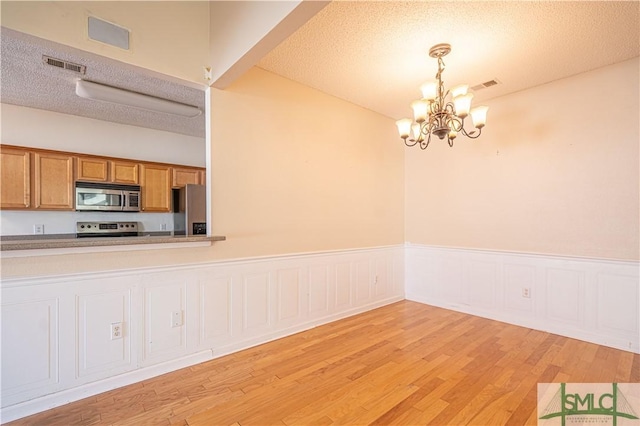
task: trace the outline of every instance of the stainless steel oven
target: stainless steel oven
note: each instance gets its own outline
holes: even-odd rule
[[[105,211],[136,212],[140,212],[140,186],[89,182],[76,182],[76,210],[85,211]]]
[[[76,238],[97,237],[128,237],[132,236],[134,237],[139,235],[139,229],[138,222],[77,222],[76,227]]]

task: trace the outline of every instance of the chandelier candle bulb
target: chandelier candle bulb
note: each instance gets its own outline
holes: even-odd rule
[[[412,127],[413,136],[415,140],[419,140],[421,136],[421,128],[420,124],[416,123],[414,123]]]
[[[468,85],[464,84],[465,85],[460,85],[455,87],[451,89],[451,94],[454,99],[459,96],[462,96],[467,94],[468,90]]]
[[[473,96],[474,95],[470,93],[466,93],[466,94],[458,96],[454,98],[454,104],[457,117],[463,118],[468,117],[469,113]]]
[[[484,106],[475,107],[471,112],[473,123],[476,128],[480,129],[485,126],[488,107]]]
[[[428,103],[422,100],[415,100],[411,105],[413,109],[414,113],[414,120],[418,123],[425,121],[428,115]]]
[[[396,123],[401,138],[405,139],[410,136],[409,135],[411,130],[412,120],[407,118],[396,121]]]
[[[432,101],[436,99],[437,95],[437,83],[433,81],[432,81],[424,83],[421,87],[422,95],[423,95],[423,99],[427,101]]]

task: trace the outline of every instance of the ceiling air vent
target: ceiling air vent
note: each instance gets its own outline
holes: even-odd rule
[[[495,79],[490,80],[471,87],[471,89],[476,91],[479,90],[487,88],[500,84],[499,80]]]
[[[86,70],[85,66],[69,62],[43,55],[43,62],[48,65],[72,71],[81,74],[85,74]]]

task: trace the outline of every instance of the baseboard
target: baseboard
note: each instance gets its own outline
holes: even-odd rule
[[[214,359],[246,349],[276,340],[336,321],[404,300],[406,299],[401,296],[395,296],[373,303],[310,321],[305,323],[290,327],[279,332],[272,333],[255,338],[249,339],[231,344],[222,346],[214,350]]]

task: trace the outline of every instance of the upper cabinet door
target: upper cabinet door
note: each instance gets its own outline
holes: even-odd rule
[[[34,183],[34,200],[35,208],[43,209],[62,210],[73,210],[74,206],[74,201],[73,194],[74,190],[73,157],[68,155],[42,152],[34,152],[34,169],[33,173]]]
[[[201,170],[196,168],[187,168],[173,167],[172,180],[172,187],[177,188],[183,187],[188,184],[201,184],[204,183],[200,180]]]
[[[31,207],[30,196],[30,153],[25,150],[0,147],[0,179],[2,183],[0,186],[1,190],[0,199],[0,208],[5,209],[25,209]]]
[[[109,161],[105,159],[97,157],[77,157],[76,160],[77,180],[88,181],[94,181],[107,182],[109,178]]]
[[[171,168],[168,166],[148,164],[142,164],[141,167],[141,198],[142,211],[147,212],[171,212]]]
[[[111,177],[112,181],[116,183],[131,184],[140,184],[140,178],[139,173],[140,165],[137,163],[118,160],[111,160]]]

